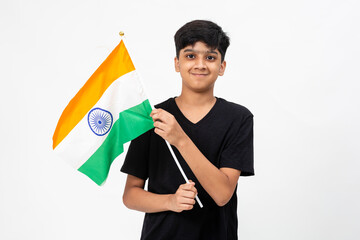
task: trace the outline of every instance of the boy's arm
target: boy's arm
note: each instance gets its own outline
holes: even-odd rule
[[[123,197],[123,201],[125,206],[131,209],[149,213],[159,212],[166,211],[171,211],[180,212],[184,210],[191,210],[195,203],[194,199],[197,193],[194,182],[187,184],[180,185],[178,189],[175,194],[157,194],[149,192],[144,189],[145,181],[142,179],[128,174],[127,180],[124,191]]]
[[[230,168],[221,168],[219,169],[212,164],[200,151],[179,125],[173,115],[161,109],[154,109],[151,114],[151,116],[155,122],[154,124],[155,128],[155,133],[159,135],[177,148],[207,193],[211,196],[218,206],[224,206],[229,201],[233,194],[239,177],[241,172],[238,170]]]
[[[216,167],[205,157],[191,140],[188,136],[184,141],[177,146],[180,153],[186,161],[203,187],[207,192],[211,196],[218,206],[224,206],[231,198],[234,193],[239,177],[241,172],[239,170],[230,168],[221,168],[219,169]]]

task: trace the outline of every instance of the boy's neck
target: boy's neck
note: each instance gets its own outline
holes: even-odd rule
[[[214,96],[212,91],[207,93],[197,93],[193,92],[189,93],[182,91],[182,92],[178,98],[177,96],[176,102],[181,105],[184,106],[189,106],[200,107],[206,105],[212,105],[216,100],[216,98]]]

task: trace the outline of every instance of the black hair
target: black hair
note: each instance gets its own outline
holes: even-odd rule
[[[195,21],[188,22],[177,31],[174,37],[176,49],[176,57],[179,58],[179,54],[181,49],[185,48],[186,46],[193,45],[199,41],[203,42],[209,47],[214,49],[218,49],[221,55],[221,62],[224,60],[226,51],[230,43],[230,39],[222,29],[221,27],[214,23],[210,21],[204,20],[193,20]]]

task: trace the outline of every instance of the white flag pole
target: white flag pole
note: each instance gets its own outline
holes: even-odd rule
[[[165,140],[166,143],[170,151],[172,156],[180,171],[186,182],[186,183],[190,183],[180,164],[179,163],[179,162],[171,146],[167,140]],[[201,209],[203,206],[200,200],[196,194],[196,200],[198,203]]]

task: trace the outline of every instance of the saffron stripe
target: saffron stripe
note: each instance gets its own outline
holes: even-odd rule
[[[148,100],[143,101],[145,102],[119,113],[119,119],[114,124],[106,139],[98,149],[78,170],[86,175],[94,181],[97,185],[102,185],[106,179],[108,175],[110,167],[115,158],[121,154],[124,151],[123,144],[137,137],[143,133],[153,128],[153,121],[150,115],[152,108]]]

